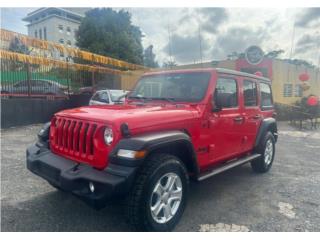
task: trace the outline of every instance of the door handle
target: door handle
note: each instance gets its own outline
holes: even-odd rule
[[[253,115],[252,119],[257,120],[259,120],[261,117],[262,116],[258,114],[254,116]]]
[[[239,123],[243,121],[244,118],[240,116],[239,116],[237,117],[236,117],[232,120],[235,120],[233,121]]]

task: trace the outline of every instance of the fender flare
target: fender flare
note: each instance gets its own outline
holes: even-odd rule
[[[151,133],[144,134],[121,139],[109,155],[110,163],[120,165],[129,166],[127,167],[137,166],[141,165],[150,154],[155,151],[165,147],[169,147],[175,144],[182,144],[187,150],[190,157],[189,164],[188,170],[192,170],[193,173],[198,174],[199,171],[196,154],[190,137],[189,135],[182,131],[174,130],[176,131],[170,131]],[[116,156],[119,149],[124,149],[128,150],[139,151],[146,150],[147,152],[146,156],[141,159],[132,159],[120,157]],[[180,160],[186,164],[185,159]]]
[[[272,132],[274,136],[276,141],[277,141],[278,134],[277,129],[277,124],[275,119],[273,118],[267,118],[263,120],[258,131],[254,146],[257,147],[260,143],[260,142],[263,138],[267,131],[271,131]]]

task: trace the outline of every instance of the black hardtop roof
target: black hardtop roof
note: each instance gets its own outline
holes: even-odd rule
[[[179,73],[198,72],[202,72],[217,71],[218,73],[222,73],[234,75],[247,77],[256,79],[262,81],[270,83],[271,82],[270,79],[253,74],[248,73],[239,71],[222,68],[195,68],[193,69],[181,69],[165,70],[150,72],[145,73],[144,75],[157,75],[162,74]]]

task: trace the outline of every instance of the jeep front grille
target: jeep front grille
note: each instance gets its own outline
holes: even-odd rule
[[[98,124],[86,122],[84,121],[57,117],[52,125],[51,130],[54,133],[49,135],[53,136],[50,140],[50,145],[52,149],[56,152],[66,155],[75,157],[80,160],[92,160],[94,153],[94,137],[96,133],[98,128]]]

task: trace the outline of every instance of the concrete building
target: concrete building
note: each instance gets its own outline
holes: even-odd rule
[[[76,32],[78,29],[81,21],[84,16],[86,11],[90,9],[86,8],[59,8],[52,7],[48,8],[40,8],[30,13],[24,18],[21,20],[28,22],[27,26],[28,28],[28,35],[31,37],[54,42],[62,44],[68,47],[75,47],[76,40],[75,37]]]

